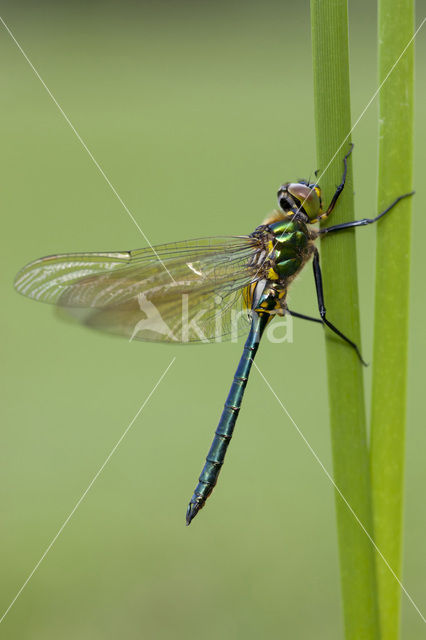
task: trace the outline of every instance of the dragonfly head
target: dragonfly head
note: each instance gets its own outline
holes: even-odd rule
[[[315,184],[310,184],[304,181],[294,183],[286,183],[281,186],[277,193],[278,205],[286,215],[291,217],[297,213],[302,212],[307,218],[306,222],[313,223],[317,221],[322,212],[321,195],[320,188]]]

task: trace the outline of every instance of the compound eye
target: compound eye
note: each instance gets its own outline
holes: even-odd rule
[[[315,185],[308,185],[300,183],[292,183],[288,185],[288,192],[298,201],[298,205],[307,215],[310,221],[315,221],[321,213],[321,203],[319,193],[319,188]]]
[[[288,213],[294,209],[295,205],[294,201],[287,196],[284,195],[279,198],[278,202],[280,207],[284,213]]]
[[[278,203],[283,212],[287,213],[297,206],[294,200],[290,194],[288,190],[288,183],[281,186],[277,193],[277,197]]]

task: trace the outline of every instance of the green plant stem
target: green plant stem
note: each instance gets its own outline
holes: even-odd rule
[[[377,545],[397,575],[401,572],[402,526],[404,474],[406,393],[411,213],[412,199],[406,199],[387,217],[377,224],[377,258],[371,428],[371,472],[373,496],[375,537]],[[379,164],[378,211],[382,210],[398,196],[412,190],[413,140],[413,46],[410,46],[381,89],[379,100]],[[379,83],[383,81],[413,35],[414,21],[414,0],[379,0]],[[379,592],[379,607],[382,632],[384,640],[393,640],[399,637],[401,592],[397,582],[381,559],[377,557],[377,573]]]
[[[369,458],[367,444],[362,367],[353,349],[328,332],[326,341],[333,464],[335,482],[369,534],[373,536]],[[349,77],[347,7],[345,0],[311,0],[312,35],[317,155],[318,166],[324,170],[348,134],[351,127]],[[374,548],[364,531],[340,496],[336,492],[336,507],[344,619],[346,638],[355,640],[378,639],[379,633]],[[321,244],[321,256],[327,317],[341,330],[360,345],[360,337],[355,242],[354,231],[348,231],[325,238]],[[343,164],[343,157],[350,147],[347,140],[325,173],[320,179],[324,202],[328,203],[341,179]],[[354,209],[351,165],[354,154],[349,160],[347,184],[336,208],[330,217],[329,225],[353,219]]]

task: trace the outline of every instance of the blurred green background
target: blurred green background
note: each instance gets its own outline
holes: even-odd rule
[[[2,265],[1,495],[1,611],[5,610],[172,358],[175,363],[0,627],[1,637],[41,639],[178,638],[293,638],[337,639],[342,636],[333,490],[327,478],[258,374],[253,373],[227,462],[214,496],[189,529],[184,526],[185,512],[225,399],[243,343],[185,347],[132,343],[59,322],[49,307],[26,300],[12,290],[15,272],[30,260],[54,252],[137,248],[146,244],[8,34],[0,28],[2,136],[0,177]],[[2,3],[2,16],[153,244],[206,235],[250,233],[275,205],[275,190],[282,181],[310,176],[316,168],[308,3],[157,2]],[[404,566],[404,584],[423,612],[426,608],[425,485],[424,363],[426,358],[424,260],[425,211],[425,74],[426,30],[417,41],[415,214],[414,218]],[[320,327],[294,322],[294,344],[261,346],[258,364],[324,464],[331,469],[324,346]],[[376,15],[371,3],[359,3],[351,11],[350,31],[353,119],[357,117],[376,88]],[[355,131],[354,165],[357,217],[374,214],[376,207],[377,105],[375,101]],[[369,360],[372,348],[374,229],[358,230],[359,265],[364,353]],[[316,313],[314,289],[309,267],[291,290],[292,306],[303,313]],[[423,638],[424,624],[408,601],[403,598],[403,638]],[[368,392],[372,368],[365,375]]]

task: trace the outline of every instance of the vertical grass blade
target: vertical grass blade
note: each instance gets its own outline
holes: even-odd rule
[[[367,445],[362,366],[353,350],[340,340],[328,333],[326,341],[333,464],[335,482],[369,533],[373,532],[368,450]],[[350,109],[347,6],[345,0],[311,0],[311,8],[316,134],[318,167],[324,170],[348,134],[351,128]],[[374,548],[364,532],[340,497],[336,493],[336,506],[344,621],[346,638],[353,640],[379,638]],[[353,230],[324,238],[321,247],[325,300],[328,318],[353,340],[360,344],[360,334],[355,244]],[[351,164],[356,157],[356,151],[350,159],[346,187],[328,224],[333,224],[354,219],[354,207]],[[343,164],[343,157],[349,148],[349,139],[336,156],[320,181],[322,186],[324,202],[328,203],[341,179]]]
[[[411,216],[412,199],[405,199],[391,214],[377,224],[377,257],[371,429],[371,469],[376,543],[397,575],[401,573],[402,528],[404,473],[408,320]],[[398,196],[412,190],[413,138],[413,45],[411,45],[383,85],[379,98],[379,160],[378,211],[382,210]],[[394,64],[412,37],[414,26],[414,0],[379,0],[379,83],[383,82]],[[382,561],[377,558],[377,571],[381,628],[384,640],[393,640],[399,637],[401,588]]]

